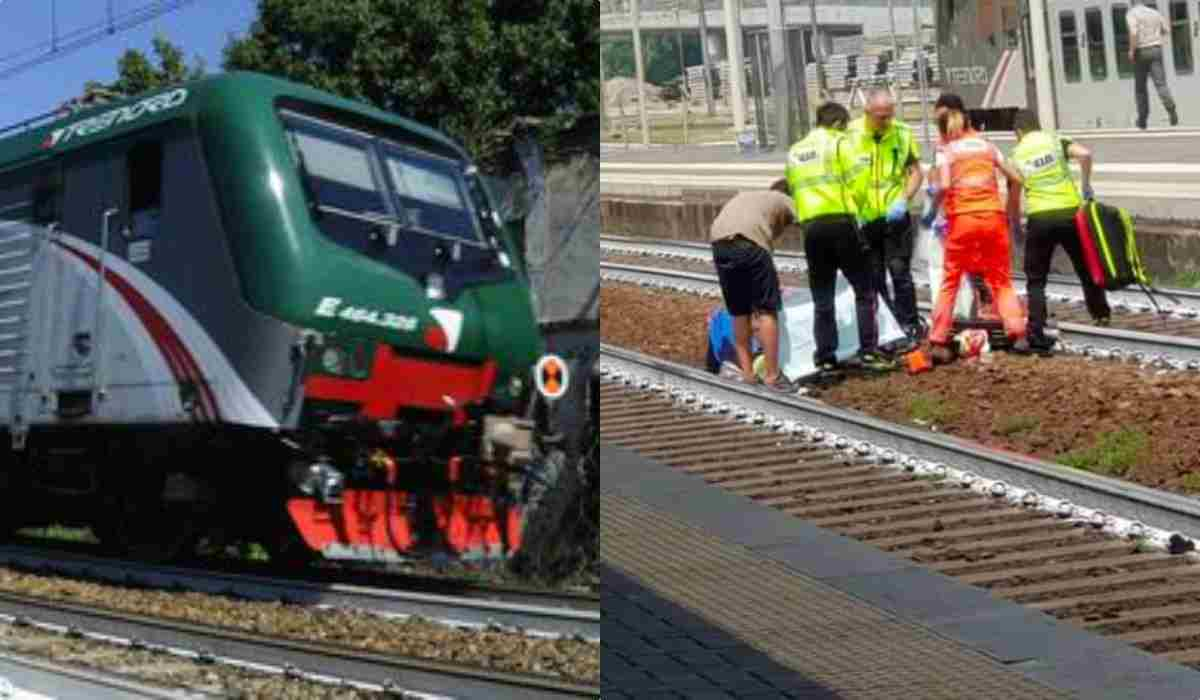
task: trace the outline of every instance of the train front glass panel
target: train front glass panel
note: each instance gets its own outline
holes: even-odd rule
[[[512,269],[500,262],[498,244],[485,198],[472,189],[480,185],[464,171],[464,164],[408,145],[310,116],[283,110],[281,118],[312,204],[311,212],[320,232],[334,243],[423,281],[433,274],[444,276],[449,293],[474,285],[513,279]]]

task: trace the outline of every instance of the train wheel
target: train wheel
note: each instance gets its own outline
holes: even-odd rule
[[[106,521],[95,528],[96,534],[107,549],[118,555],[150,562],[167,562],[185,559],[193,555],[200,540],[201,530],[191,509],[150,500],[127,496],[110,501],[112,507],[107,510],[111,515]]]
[[[284,523],[279,533],[272,542],[265,546],[269,557],[271,566],[289,570],[307,567],[318,559],[318,555],[305,542],[295,530],[295,526],[289,521]]]

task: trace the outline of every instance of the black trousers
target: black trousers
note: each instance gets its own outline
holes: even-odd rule
[[[860,349],[865,352],[874,352],[878,344],[878,330],[876,318],[876,296],[869,264],[869,252],[865,250],[857,233],[853,219],[848,216],[828,216],[813,219],[805,223],[805,248],[810,288],[814,303],[814,335],[816,343],[814,363],[835,362],[838,337],[835,310],[836,272],[840,269],[854,289]]]
[[[914,222],[910,214],[899,222],[890,223],[883,218],[867,223],[863,230],[871,249],[870,266],[874,287],[884,299],[900,324],[907,329],[919,323],[915,287],[911,270],[911,261],[914,245]],[[890,274],[893,294],[889,294],[886,277]]]
[[[1075,209],[1063,209],[1029,215],[1028,220],[1024,265],[1027,282],[1028,308],[1027,335],[1031,344],[1048,344],[1043,334],[1047,317],[1045,289],[1055,247],[1061,245],[1069,257],[1082,284],[1086,305],[1090,315],[1095,319],[1108,317],[1111,312],[1103,289],[1095,285],[1087,271],[1074,221]]]

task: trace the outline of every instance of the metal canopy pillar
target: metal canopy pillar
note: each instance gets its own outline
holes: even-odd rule
[[[913,10],[913,44],[916,52],[918,77],[921,97],[921,105],[924,143],[931,144],[930,135],[928,88],[926,72],[926,64],[924,46],[919,15],[918,0],[913,0],[912,6]]]
[[[601,136],[605,135],[609,132],[608,123],[606,91],[605,81],[606,75],[604,63],[604,45],[601,41],[599,44],[599,60],[600,90],[600,114]]]
[[[729,62],[729,94],[733,115],[735,134],[739,135],[745,130],[745,96],[743,45],[740,17],[739,0],[723,0],[728,62]]]
[[[632,25],[636,72],[635,76],[638,98],[638,108],[642,134],[642,143],[648,147],[650,140],[645,101],[645,82],[644,63],[642,50],[639,18],[640,12],[639,0],[631,0]]]
[[[706,114],[711,117],[715,114],[713,91],[708,44],[705,0],[697,0],[699,20],[700,40],[706,97]]]
[[[799,139],[799,132],[808,132],[807,115],[807,97],[805,93],[796,94],[789,55],[784,10],[782,0],[767,0],[767,7],[771,71],[775,112],[775,143],[785,150]],[[797,115],[801,120],[801,124],[797,126]],[[795,109],[797,100],[800,106],[799,110]]]
[[[816,66],[815,72],[817,79],[818,93],[822,100],[827,99],[829,94],[824,68],[823,53],[823,49],[819,27],[816,4],[816,0],[810,0],[810,8],[812,27],[812,44],[814,51],[814,58]]]
[[[1037,99],[1037,113],[1042,129],[1053,130],[1057,129],[1058,122],[1055,102],[1052,90],[1051,60],[1047,41],[1046,0],[1029,0],[1030,24]]]

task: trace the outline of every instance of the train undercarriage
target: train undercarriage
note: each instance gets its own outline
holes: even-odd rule
[[[319,558],[384,563],[416,560],[483,562],[512,561],[524,548],[544,558],[561,547],[562,520],[588,489],[598,489],[598,453],[593,455],[598,415],[598,390],[591,388],[589,417],[569,432],[556,427],[556,407],[540,399],[529,417],[502,417],[479,410],[378,422],[331,415],[316,429],[290,433],[225,426],[77,426],[30,430],[22,450],[9,450],[0,477],[5,502],[0,510],[0,527],[9,534],[19,528],[58,525],[90,528],[109,552],[153,561],[184,560],[201,548],[212,553],[257,542],[275,561],[298,566]]]

